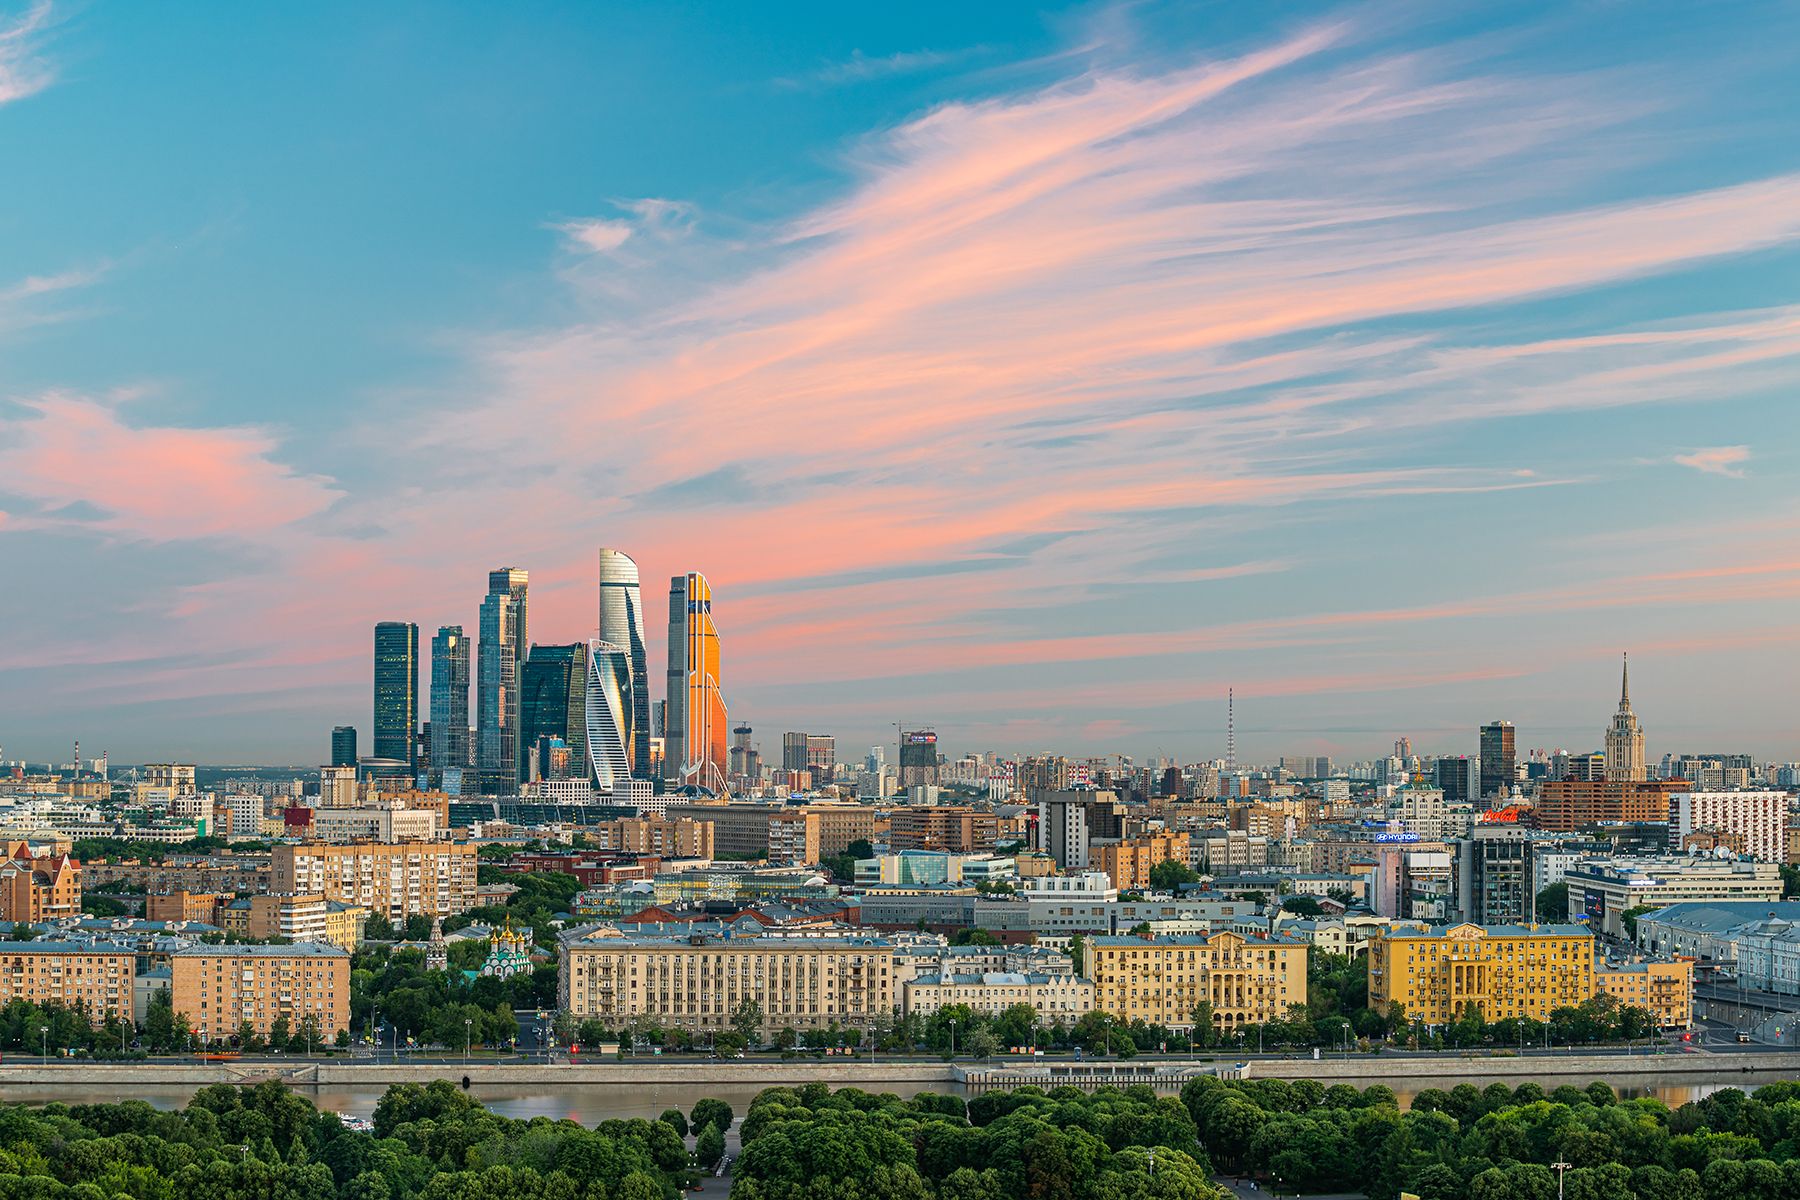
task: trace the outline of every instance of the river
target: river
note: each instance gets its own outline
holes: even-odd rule
[[[760,1089],[755,1085],[703,1084],[541,1086],[533,1084],[476,1084],[469,1093],[497,1114],[523,1119],[542,1116],[594,1125],[602,1120],[637,1117],[653,1119],[670,1107],[690,1111],[697,1100],[708,1096],[724,1100],[742,1115]],[[1636,1082],[1619,1090],[1624,1097],[1654,1096],[1673,1108],[1729,1086],[1750,1090],[1762,1084],[1795,1077],[1792,1071],[1751,1072],[1722,1071],[1717,1079],[1698,1083],[1690,1077]],[[39,1104],[55,1101],[70,1104],[115,1102],[125,1098],[116,1087],[88,1085],[8,1084],[0,1088],[0,1101]],[[385,1088],[371,1085],[323,1085],[296,1089],[322,1109],[360,1116],[371,1115]],[[193,1094],[197,1086],[181,1084],[132,1085],[129,1096],[162,1108],[182,1108]],[[1442,1085],[1442,1081],[1398,1078],[1382,1080],[1393,1088],[1404,1107],[1423,1089]],[[878,1089],[907,1097],[925,1091],[961,1092],[960,1086],[901,1083]]]

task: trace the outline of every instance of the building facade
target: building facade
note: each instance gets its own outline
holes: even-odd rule
[[[285,1016],[290,1033],[298,1034],[309,1017],[316,1023],[321,1041],[329,1041],[348,1026],[350,1007],[350,955],[339,947],[313,944],[281,946],[194,946],[175,951],[170,958],[171,998],[175,1012],[185,1015],[202,1043],[220,1042],[237,1036],[246,1024],[261,1037],[267,1037],[277,1021]]]
[[[1645,781],[1646,777],[1645,747],[1643,731],[1631,707],[1629,693],[1628,657],[1623,662],[1619,706],[1605,735],[1605,751],[1604,770],[1606,779],[1625,782]]]
[[[889,848],[895,851],[922,850],[968,853],[992,848],[998,836],[998,821],[995,814],[960,805],[910,805],[894,808],[890,817]]]
[[[1096,984],[1072,974],[1035,974],[1004,972],[968,973],[937,972],[918,975],[901,986],[903,1013],[929,1016],[946,1007],[963,1006],[978,1014],[996,1018],[1014,1005],[1027,1004],[1035,1008],[1038,1021],[1045,1025],[1072,1025],[1095,1007]]]
[[[519,693],[520,675],[528,649],[528,571],[512,568],[500,568],[489,572],[488,591],[480,607],[476,670],[476,755],[483,791],[513,794],[521,778],[520,699]]]
[[[373,757],[408,763],[409,767],[416,766],[416,742],[419,719],[418,698],[418,626],[411,622],[386,621],[375,625],[374,648]]]
[[[1408,1019],[1432,1025],[1444,1025],[1464,1015],[1473,1004],[1487,1022],[1517,1018],[1546,1020],[1555,1008],[1580,1005],[1596,993],[1593,933],[1577,925],[1483,926],[1463,923],[1443,928],[1393,929],[1378,937],[1369,949],[1369,1004],[1385,1014],[1399,1004]]]
[[[1676,791],[1668,796],[1668,818],[1671,850],[1682,848],[1690,837],[1701,834],[1729,835],[1742,840],[1742,852],[1755,859],[1766,862],[1783,863],[1787,861],[1787,819],[1789,798],[1786,792],[1770,790],[1696,791]]]
[[[1163,862],[1174,861],[1186,866],[1189,856],[1189,836],[1185,833],[1160,832],[1090,847],[1089,860],[1093,868],[1106,874],[1116,888],[1140,890],[1151,887],[1151,871]]]
[[[278,845],[272,850],[271,888],[275,893],[320,895],[396,922],[415,916],[431,917],[455,915],[476,906],[476,847],[469,843],[329,844]]]
[[[1659,1029],[1687,1029],[1692,1027],[1693,1005],[1693,962],[1687,960],[1618,963],[1602,962],[1596,966],[1596,985],[1601,994],[1611,995],[1623,1005],[1643,1009],[1651,1013]]]
[[[1536,828],[1556,832],[1578,832],[1598,825],[1636,822],[1662,824],[1669,820],[1669,795],[1691,787],[1684,781],[1575,780],[1547,780],[1539,786],[1536,803],[1529,817]]]
[[[560,1006],[577,1020],[595,1019],[612,1028],[622,1028],[638,1016],[698,1033],[730,1030],[734,1016],[748,1000],[760,1006],[764,1036],[781,1029],[865,1028],[892,1018],[897,999],[890,944],[879,938],[833,937],[681,937],[623,935],[614,927],[602,926],[563,934],[559,947]]]
[[[445,772],[458,772],[451,778],[460,782],[460,773],[471,766],[469,743],[470,648],[461,625],[439,627],[432,641],[431,681],[429,693],[430,729],[428,768],[432,786],[444,786]]]
[[[669,606],[667,696],[664,736],[664,776],[676,786],[697,788],[716,795],[726,794],[728,715],[721,688],[720,642],[712,611],[713,596],[704,575],[692,572],[671,578]]]
[[[82,865],[67,854],[34,855],[28,842],[18,841],[7,846],[5,860],[0,862],[0,920],[36,924],[51,920],[80,917],[82,902]]]
[[[1481,798],[1497,795],[1502,788],[1511,789],[1516,781],[1516,759],[1515,730],[1511,722],[1495,721],[1480,727],[1479,744],[1479,775]]]
[[[92,1018],[132,1018],[136,952],[130,947],[100,943],[0,941],[0,1006],[17,999],[41,1006],[54,1003],[66,1007],[84,1006]],[[28,1046],[37,1036],[36,1029],[25,1030]]]
[[[1215,1029],[1223,1032],[1284,1018],[1292,1007],[1305,1005],[1308,943],[1297,940],[1260,938],[1227,930],[1204,936],[1169,936],[1165,937],[1103,936],[1090,939],[1086,947],[1087,970],[1095,985],[1095,1007],[1123,1021],[1139,1020],[1172,1028],[1192,1029],[1199,1005],[1208,1004]]]
[[[631,776],[640,779],[651,779],[650,746],[651,729],[647,655],[639,573],[636,562],[621,551],[602,547],[598,553],[599,606],[598,639],[617,649],[625,657],[626,686],[619,690],[623,709],[618,718]]]

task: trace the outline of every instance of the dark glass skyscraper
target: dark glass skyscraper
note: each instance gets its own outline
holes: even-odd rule
[[[568,645],[533,646],[523,670],[519,689],[521,741],[527,755],[535,753],[542,738],[559,738],[569,747],[571,764],[582,764],[583,773],[588,762],[586,700],[588,647],[584,642]]]
[[[373,757],[416,765],[415,755],[418,720],[418,626],[413,622],[390,622],[378,623],[375,629],[374,666]]]
[[[354,766],[357,762],[357,730],[351,726],[337,726],[332,729],[331,738],[331,766]]]
[[[629,694],[620,698],[624,705],[624,744],[632,776],[641,779],[651,779],[650,758],[651,727],[646,644],[644,632],[639,571],[633,559],[619,550],[601,548],[598,553],[599,606],[598,639],[618,648],[625,655],[629,678]]]
[[[1497,794],[1503,786],[1509,789],[1516,785],[1516,764],[1515,731],[1511,722],[1496,721],[1480,727],[1479,759],[1480,786],[1483,799]]]
[[[434,786],[441,786],[444,770],[462,771],[469,766],[469,718],[470,650],[462,626],[440,626],[432,642],[429,764]]]
[[[489,572],[488,592],[481,606],[477,668],[477,761],[484,789],[503,794],[511,793],[520,781],[521,753],[519,714],[519,675],[529,648],[527,616],[528,572],[510,567]]]

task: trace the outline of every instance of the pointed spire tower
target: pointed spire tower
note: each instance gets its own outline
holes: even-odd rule
[[[1618,708],[1605,735],[1605,756],[1606,778],[1610,781],[1644,781],[1647,777],[1643,733],[1630,703],[1628,653],[1622,659],[1621,695]]]

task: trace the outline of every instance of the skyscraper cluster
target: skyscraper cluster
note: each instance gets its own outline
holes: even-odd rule
[[[639,573],[635,561],[619,550],[603,547],[598,554],[598,636],[566,644],[532,644],[529,623],[529,572],[508,566],[489,571],[472,649],[461,625],[441,626],[431,641],[430,693],[423,738],[419,726],[418,626],[408,622],[380,622],[375,637],[372,771],[420,778],[425,785],[457,793],[509,794],[533,781],[580,781],[603,795],[645,794],[655,788],[724,794],[728,782],[727,712],[720,681],[720,646],[710,585],[698,571],[675,576],[670,583],[666,694],[660,702],[651,697]],[[355,758],[355,729],[341,726],[333,730],[333,763]],[[469,696],[471,682],[475,693],[472,725]]]

